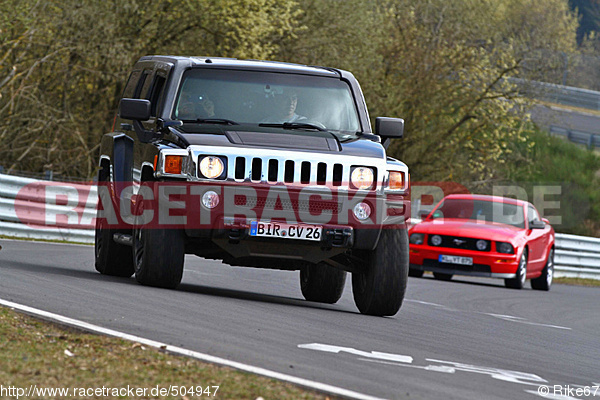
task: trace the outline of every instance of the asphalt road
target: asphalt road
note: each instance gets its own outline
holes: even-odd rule
[[[552,394],[555,385],[576,388],[600,383],[600,288],[555,285],[550,292],[504,289],[502,281],[466,278],[443,282],[427,278],[410,278],[407,296],[400,312],[392,319],[360,315],[353,302],[349,278],[343,297],[336,305],[323,305],[304,301],[299,288],[298,274],[293,272],[230,267],[188,255],[182,286],[175,291],[143,287],[132,278],[124,279],[101,276],[93,268],[93,247],[0,240],[0,298],[131,334],[283,373],[356,391],[367,395],[390,399],[536,399],[539,385],[548,385]]]

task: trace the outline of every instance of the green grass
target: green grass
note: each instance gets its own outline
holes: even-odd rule
[[[600,280],[593,279],[577,278],[573,278],[562,277],[558,278],[554,278],[554,283],[557,284],[575,285],[580,286],[596,287],[600,287]]]
[[[550,207],[550,216],[560,216],[562,220],[560,224],[552,224],[557,232],[588,236],[600,236],[600,167],[600,157],[597,153],[567,141],[559,137],[554,137],[531,126],[527,134],[527,141],[515,145],[515,152],[507,163],[501,174],[507,178],[508,183],[522,187],[527,192],[528,200],[535,202],[534,188],[546,186],[560,186],[561,191],[560,195],[550,195],[543,200],[559,202],[559,208]]]
[[[130,387],[151,389],[157,387],[168,389],[172,385],[189,387],[194,386],[219,386],[215,399],[256,399],[261,397],[265,400],[274,399],[331,399],[336,398],[303,389],[292,384],[198,361],[190,358],[169,354],[159,350],[124,340],[81,332],[43,321],[0,307],[0,382],[4,388],[10,387],[27,388],[34,384],[39,388],[125,388]],[[181,399],[210,398],[205,394],[201,397],[188,394],[184,396],[151,397],[156,398],[176,398]],[[112,396],[92,396],[91,398],[120,398]],[[146,396],[134,396],[138,398],[151,398],[150,393]],[[4,393],[0,398],[13,398]],[[90,398],[86,396],[78,396],[74,398]]]
[[[93,243],[75,242],[71,241],[59,240],[41,239],[33,238],[13,237],[5,235],[0,235],[0,239],[15,240],[25,241],[36,242],[57,243],[68,244],[84,245],[89,246],[93,246]]]

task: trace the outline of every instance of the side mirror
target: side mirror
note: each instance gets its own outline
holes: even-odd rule
[[[404,120],[400,118],[378,117],[376,119],[375,133],[380,136],[384,139],[383,144],[386,149],[389,145],[390,139],[397,138],[402,138],[404,131]]]
[[[119,110],[119,114],[121,118],[126,119],[130,119],[136,121],[145,121],[151,118],[151,101],[144,99],[138,99],[124,98],[120,100]]]
[[[549,225],[550,223],[550,221],[546,218],[542,218],[542,220],[545,224]]]
[[[529,226],[530,229],[543,229],[546,227],[546,223],[544,221],[540,220],[536,220],[534,221],[530,221]]]

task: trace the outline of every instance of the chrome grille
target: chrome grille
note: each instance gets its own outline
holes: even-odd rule
[[[244,157],[238,156],[233,163],[233,176],[235,180],[240,181],[249,180],[253,182],[280,183],[290,184],[291,183],[307,185],[321,185],[342,186],[343,182],[343,178],[345,174],[349,176],[349,167],[345,167],[348,171],[344,172],[344,165],[340,163],[329,164],[325,162],[319,161],[288,160],[276,158],[252,157]]]

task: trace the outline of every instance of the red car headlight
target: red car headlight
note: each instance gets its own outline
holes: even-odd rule
[[[514,248],[511,243],[505,242],[496,242],[496,248],[497,252],[505,254],[514,254]]]
[[[410,235],[410,239],[409,240],[410,244],[413,244],[420,245],[424,243],[424,234],[418,233],[414,233]]]

